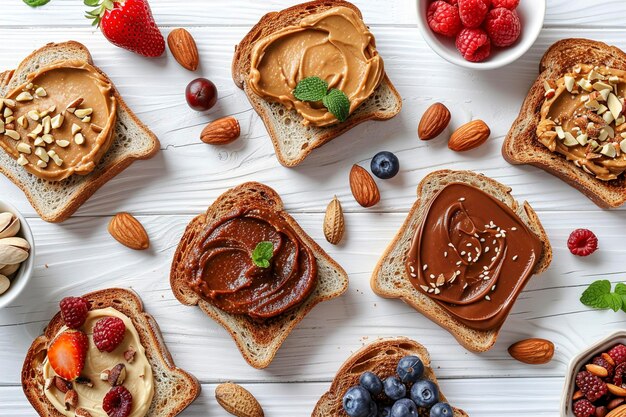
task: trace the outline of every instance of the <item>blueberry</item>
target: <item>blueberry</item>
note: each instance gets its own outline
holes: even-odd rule
[[[399,361],[397,368],[397,373],[401,380],[405,383],[413,383],[419,380],[422,376],[424,371],[424,367],[422,362],[419,357],[415,356],[406,356]]]
[[[439,393],[436,385],[432,382],[428,380],[419,380],[412,386],[410,396],[412,400],[416,403],[418,407],[430,407],[434,404],[438,402]]]
[[[418,413],[416,404],[410,399],[404,398],[396,401],[392,408],[391,417],[418,417]]]
[[[368,390],[372,395],[377,395],[381,393],[383,389],[382,382],[378,376],[371,372],[366,372],[361,375],[359,382],[361,386]]]
[[[379,410],[379,412],[378,417],[391,417],[391,413],[392,409],[390,406],[387,406]]]
[[[378,408],[377,404],[373,401],[370,402],[369,411],[366,417],[378,417]]]
[[[364,388],[360,386],[356,386],[349,389],[344,396],[343,401],[343,407],[349,417],[370,417],[371,404],[373,403],[370,393]]]
[[[406,396],[406,386],[402,383],[400,379],[394,376],[392,376],[385,379],[384,384],[384,391],[387,396],[392,400],[398,400]]]
[[[374,156],[371,162],[371,170],[373,174],[382,179],[389,179],[395,176],[398,172],[400,167],[398,158],[392,153],[387,151],[382,151]]]
[[[452,417],[453,415],[453,410],[451,406],[449,404],[445,403],[437,403],[431,408],[430,413],[430,417]]]

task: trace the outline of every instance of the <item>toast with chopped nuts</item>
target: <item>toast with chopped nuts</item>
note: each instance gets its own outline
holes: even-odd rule
[[[292,217],[285,212],[281,198],[271,187],[255,182],[248,182],[229,190],[223,194],[203,213],[194,218],[187,227],[175,253],[170,272],[170,284],[176,298],[183,304],[192,306],[197,305],[201,310],[227,330],[234,340],[246,361],[252,366],[259,369],[269,366],[279,348],[294,328],[318,303],[338,297],[347,291],[348,277],[346,273],[298,224]],[[316,260],[317,266],[317,281],[311,293],[303,302],[278,316],[262,321],[255,320],[246,315],[231,314],[220,309],[211,303],[203,299],[189,286],[183,271],[186,254],[192,250],[197,239],[201,239],[203,230],[209,225],[235,209],[244,208],[249,204],[275,212],[289,224],[304,244],[310,248]]]
[[[23,191],[33,207],[43,220],[50,222],[62,222],[72,215],[81,205],[103,185],[126,168],[134,161],[140,159],[147,159],[155,155],[160,145],[157,138],[136,116],[128,107],[113,85],[115,97],[117,101],[117,118],[110,147],[92,172],[87,175],[73,175],[61,181],[50,181],[42,180],[28,172],[4,151],[0,151],[0,171]],[[78,42],[70,41],[69,42],[48,44],[26,57],[14,71],[6,71],[0,74],[0,97],[24,82],[28,74],[34,72],[39,68],[63,61],[81,61],[92,64],[92,58],[87,48]],[[102,75],[107,76],[98,69]]]
[[[402,105],[402,98],[386,75],[372,95],[355,110],[345,122],[325,127],[306,126],[302,124],[303,117],[294,110],[290,110],[281,104],[267,101],[250,90],[246,82],[251,68],[251,53],[256,41],[286,27],[294,25],[307,16],[322,12],[333,7],[342,6],[352,9],[362,18],[360,10],[354,4],[341,0],[317,0],[300,4],[281,11],[268,13],[258,22],[236,47],[232,65],[232,76],[235,84],[245,92],[254,109],[263,120],[273,144],[279,162],[286,167],[292,167],[298,165],[314,150],[363,122],[370,120],[388,120],[400,112]]]
[[[419,357],[424,365],[424,378],[429,380],[438,385],[436,375],[431,367],[429,354],[426,348],[420,344],[408,338],[403,337],[391,339],[380,339],[362,348],[347,359],[338,371],[328,392],[324,394],[318,402],[311,416],[316,417],[325,417],[329,416],[346,417],[347,415],[343,408],[342,400],[348,389],[359,384],[359,377],[366,372],[371,372],[375,374],[382,380],[396,374],[397,364],[403,357],[413,355]],[[454,417],[468,417],[467,412],[454,407]],[[448,402],[445,396],[440,392],[440,402]]]
[[[440,170],[427,175],[419,184],[417,190],[417,199],[399,231],[380,259],[372,275],[370,284],[375,293],[385,298],[396,298],[400,299],[451,333],[463,347],[471,351],[482,352],[489,350],[494,344],[500,331],[500,327],[488,331],[472,329],[463,324],[429,297],[415,289],[409,279],[405,265],[414,236],[428,212],[429,202],[447,185],[453,183],[463,183],[476,187],[507,205],[532,232],[541,240],[543,247],[540,257],[533,271],[533,275],[543,272],[550,264],[552,257],[552,250],[547,236],[535,212],[527,202],[520,204],[512,197],[510,188],[486,176],[469,171]]]
[[[540,74],[529,90],[518,116],[507,135],[502,148],[502,154],[507,161],[513,164],[529,164],[540,168],[558,177],[584,194],[601,208],[612,208],[621,206],[626,200],[626,178],[623,174],[616,179],[608,181],[603,181],[588,173],[556,152],[551,151],[539,141],[536,133],[537,127],[541,119],[540,110],[545,97],[544,81],[556,80],[577,64],[585,64],[603,66],[626,71],[626,53],[616,47],[601,42],[585,39],[564,39],[553,44],[544,54],[539,67]]]
[[[93,292],[82,296],[90,302],[92,310],[112,307],[130,318],[138,333],[154,375],[154,395],[146,417],[174,417],[191,404],[200,394],[201,386],[194,376],[176,367],[163,339],[158,325],[152,316],[144,311],[140,298],[133,291],[119,288],[112,288]],[[64,325],[60,312],[53,317],[44,330],[44,334],[35,339],[27,353],[23,366],[21,377],[23,391],[38,414],[43,417],[62,417],[43,393],[46,386],[42,370],[42,365],[47,353],[48,345]]]

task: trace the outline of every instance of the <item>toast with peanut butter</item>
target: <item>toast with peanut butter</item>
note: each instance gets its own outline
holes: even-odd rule
[[[107,125],[100,126],[90,122],[107,119],[99,114],[86,114],[94,110],[90,108],[70,108],[72,103],[68,103],[67,108],[56,106],[57,118],[52,118],[52,128],[55,122],[63,123],[67,136],[57,137],[55,145],[51,135],[43,135],[37,131],[45,118],[42,113],[27,116],[23,115],[10,123],[16,126],[11,134],[20,128],[31,132],[33,139],[25,139],[18,143],[22,148],[17,148],[13,137],[0,138],[3,149],[0,153],[0,171],[23,191],[33,207],[44,221],[61,222],[70,216],[105,183],[129,166],[134,160],[151,158],[159,150],[159,142],[155,135],[144,125],[128,107],[106,75],[93,64],[91,56],[86,47],[77,42],[70,41],[56,44],[51,43],[35,51],[21,62],[16,70],[3,72],[0,78],[0,97],[6,97],[10,94],[17,94],[13,102],[19,102],[20,95],[24,94],[28,98],[35,97],[34,101],[50,97],[46,92],[30,85],[29,79],[48,68],[60,67],[89,68],[93,74],[108,89],[106,93],[110,100],[108,106],[115,109],[108,117]],[[62,169],[71,165],[69,157],[64,162],[58,155],[72,149],[81,150],[89,147],[93,139],[88,135],[103,139],[82,162],[67,169]],[[67,85],[67,92],[85,91],[82,87],[77,89]],[[55,146],[58,152],[39,152]],[[19,92],[24,84],[33,90]],[[76,161],[80,158],[71,155]]]
[[[417,191],[417,199],[399,231],[380,259],[371,277],[371,287],[380,297],[400,299],[448,331],[466,349],[477,352],[487,351],[492,347],[516,299],[532,276],[543,272],[551,262],[552,250],[546,234],[537,216],[528,203],[519,204],[510,194],[510,188],[488,177],[468,171],[441,170],[431,173],[420,182]]]
[[[106,381],[102,381],[100,374],[106,369],[90,369],[95,365],[101,364],[102,358],[113,357],[112,367],[118,362],[125,364],[125,376],[121,380],[121,385],[136,393],[133,399],[133,415],[143,415],[147,417],[177,416],[200,395],[201,386],[194,376],[176,367],[164,341],[157,323],[151,315],[145,312],[141,300],[133,291],[119,288],[112,288],[93,292],[82,296],[92,304],[88,314],[95,314],[95,318],[111,316],[115,314],[127,321],[124,339],[119,347],[111,352],[97,352],[98,358],[87,359],[80,377],[73,382],[65,381],[60,388],[55,380],[59,377],[49,375],[48,351],[55,338],[67,328],[60,312],[56,314],[44,329],[44,334],[36,338],[28,351],[23,365],[21,377],[23,391],[33,407],[40,416],[55,417],[81,415],[106,415],[102,408],[102,397],[112,386]],[[140,379],[144,384],[149,376],[152,380],[152,396],[140,397],[131,386],[133,379]],[[67,412],[63,403],[64,393],[69,387],[78,394],[78,401]],[[132,354],[124,350],[129,342],[128,349],[132,349]],[[90,349],[96,349],[90,340]],[[83,414],[76,412],[79,408],[83,410]],[[113,372],[111,367],[105,371]]]
[[[538,77],[531,87],[516,120],[505,138],[502,150],[503,157],[512,164],[528,164],[536,166],[558,177],[583,193],[600,207],[609,208],[621,206],[626,200],[626,181],[624,172],[626,168],[626,122],[624,100],[626,81],[626,54],[618,48],[601,42],[585,39],[564,39],[553,44],[545,53],[540,64]]]
[[[243,39],[236,48],[232,66],[232,74],[235,84],[245,92],[254,109],[263,120],[273,144],[280,163],[290,168],[302,162],[312,151],[359,124],[369,120],[387,120],[398,114],[402,106],[402,99],[385,73],[382,59],[376,50],[374,37],[363,22],[361,13],[357,7],[343,0],[316,0],[264,15],[259,22]],[[331,94],[336,89],[342,90],[349,99],[349,116],[338,116],[323,105],[322,97],[312,97],[310,102],[301,101],[295,98],[293,91],[304,78],[317,77],[326,81]]]
[[[338,297],[347,290],[348,278],[346,273],[284,210],[281,198],[274,190],[260,183],[250,182],[238,186],[224,193],[202,214],[194,218],[186,228],[174,256],[170,274],[170,284],[176,298],[185,305],[195,305],[229,332],[247,362],[256,369],[269,366],[279,348],[294,328],[318,303]]]

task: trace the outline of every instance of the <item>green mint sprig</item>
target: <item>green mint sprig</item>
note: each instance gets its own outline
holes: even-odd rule
[[[50,0],[23,0],[24,3],[33,8],[42,6],[48,3],[49,3]]]
[[[266,241],[262,241],[257,244],[251,256],[254,264],[262,268],[268,268],[270,265],[270,260],[272,259],[273,255],[274,246],[272,242]]]
[[[350,102],[346,94],[340,90],[336,89],[332,89],[328,92],[328,83],[324,80],[318,77],[308,77],[301,80],[293,91],[294,97],[300,101],[311,102],[321,101],[328,111],[336,117],[340,122],[344,122],[349,117]]]
[[[610,309],[616,312],[621,309],[626,312],[626,284],[620,283],[616,284],[615,289],[612,293],[611,288],[611,283],[607,280],[598,280],[589,285],[589,286],[583,293],[580,299],[581,303],[587,306],[598,309]]]

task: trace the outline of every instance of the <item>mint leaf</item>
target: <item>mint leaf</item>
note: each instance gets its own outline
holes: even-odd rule
[[[324,80],[318,77],[308,77],[301,80],[293,91],[294,97],[301,101],[311,101],[313,102],[322,100],[326,95],[328,88],[328,83]]]
[[[252,253],[252,259],[255,264],[256,265],[262,268],[268,268],[273,255],[274,246],[272,242],[264,241],[258,243]]]
[[[617,283],[615,289],[614,293],[618,295],[621,297],[622,301],[622,310],[626,312],[626,285],[622,283]]]
[[[583,293],[580,299],[581,303],[585,305],[590,307],[604,309],[609,307],[609,303],[607,299],[611,292],[611,285],[610,281],[606,280],[600,280],[592,283]]]
[[[336,89],[332,89],[322,100],[323,105],[327,108],[329,112],[335,116],[340,122],[344,122],[348,118],[350,109],[350,102],[348,98],[345,93],[340,90]]]
[[[42,6],[48,3],[51,0],[23,0],[24,3],[31,7],[37,7]]]

